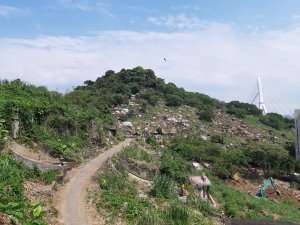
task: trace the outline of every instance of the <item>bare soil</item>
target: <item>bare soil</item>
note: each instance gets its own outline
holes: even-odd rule
[[[13,141],[8,144],[10,148],[11,149],[15,152],[27,158],[33,159],[34,160],[43,162],[48,163],[53,163],[53,164],[61,162],[59,160],[59,159],[54,158],[43,152],[42,151],[34,150],[28,148]]]
[[[274,190],[271,186],[268,186],[265,192],[265,197],[274,201],[282,201],[289,202],[293,204],[297,207],[300,207],[300,191],[289,187],[289,183],[285,182],[275,179],[275,182],[277,190],[279,190],[281,194],[277,196],[276,190]],[[257,180],[253,180],[242,178],[241,177],[238,181],[232,180],[229,181],[229,185],[234,188],[252,195],[255,196],[259,189],[264,183],[263,181]]]

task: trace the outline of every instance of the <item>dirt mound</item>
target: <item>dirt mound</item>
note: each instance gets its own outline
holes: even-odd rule
[[[277,190],[279,190],[281,194],[279,196],[276,192],[271,186],[270,184],[265,191],[265,197],[272,200],[279,201],[289,202],[293,204],[297,207],[300,207],[300,191],[292,188],[290,188],[289,183],[285,182],[275,179],[275,182]],[[242,178],[241,177],[239,181],[230,180],[229,183],[230,186],[243,192],[245,192],[255,196],[259,189],[263,184],[265,182],[257,180],[257,181]]]

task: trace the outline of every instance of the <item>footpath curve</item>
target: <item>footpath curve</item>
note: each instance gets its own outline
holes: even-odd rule
[[[102,153],[98,156],[89,162],[81,168],[75,171],[69,182],[64,187],[60,196],[59,206],[58,206],[62,221],[64,225],[89,225],[87,216],[85,211],[86,201],[84,198],[84,191],[90,179],[96,172],[105,162],[108,158],[121,151],[124,146],[128,145],[131,141],[131,139],[127,139],[118,145]]]

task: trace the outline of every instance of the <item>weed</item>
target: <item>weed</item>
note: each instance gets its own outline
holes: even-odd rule
[[[155,179],[151,190],[150,193],[151,196],[161,198],[165,198],[167,199],[175,196],[175,187],[174,182],[172,179],[165,175],[158,175]]]
[[[172,222],[172,224],[177,225],[184,225],[189,224],[190,220],[190,214],[187,208],[184,206],[180,204],[173,204],[168,208],[167,213],[167,214],[169,218]]]
[[[120,153],[117,155],[121,158],[131,158],[137,160],[148,162],[149,162],[153,161],[153,157],[147,152],[141,149],[129,147],[127,147]]]

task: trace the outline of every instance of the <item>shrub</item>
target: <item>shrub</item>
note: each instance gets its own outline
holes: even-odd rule
[[[239,172],[241,168],[247,166],[249,162],[249,159],[242,151],[238,150],[232,150],[230,151],[223,151],[221,155],[216,159],[213,170],[214,174],[223,179],[227,179],[231,177],[234,173]]]
[[[253,115],[257,116],[262,115],[262,110],[258,109],[255,105],[247,103],[242,103],[238,101],[232,101],[226,105],[227,111],[227,113],[232,114],[238,117],[239,118],[245,118],[246,115]]]
[[[250,159],[250,163],[263,167],[265,163],[266,162],[270,163],[271,169],[276,170],[280,170],[278,169],[287,170],[286,163],[289,159],[289,152],[281,146],[272,144],[261,144],[259,143],[254,145],[249,146],[245,149],[245,153]]]
[[[172,107],[172,106],[174,107],[179,106],[183,104],[183,100],[180,96],[173,94],[169,94],[171,95],[166,95],[166,105]]]
[[[220,134],[215,134],[217,135],[214,135],[211,137],[211,141],[215,143],[225,144],[224,143],[224,137]]]
[[[268,113],[267,115],[263,116],[260,118],[260,122],[266,125],[274,128],[275,129],[283,129],[293,127],[294,124],[293,120],[286,118],[279,114],[275,113]]]
[[[156,131],[158,134],[162,134],[162,128],[161,127],[157,127],[156,130]]]
[[[176,180],[177,182],[182,183],[187,183],[187,177],[185,173],[182,171],[187,171],[187,168],[183,159],[176,154],[165,152],[162,156],[160,172]]]
[[[212,109],[208,108],[205,109],[201,111],[200,111],[199,115],[199,119],[207,122],[212,122],[212,121],[214,118],[214,114]]]

